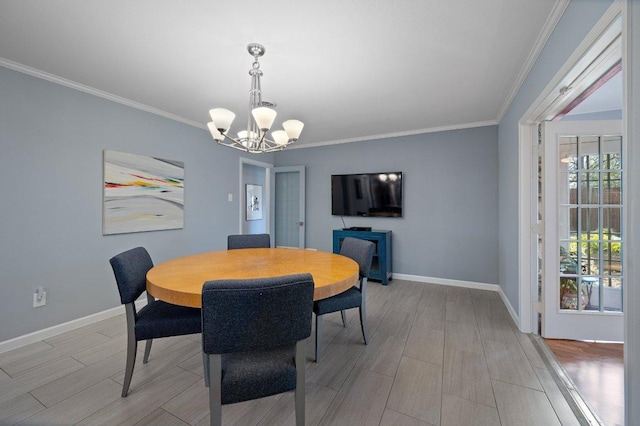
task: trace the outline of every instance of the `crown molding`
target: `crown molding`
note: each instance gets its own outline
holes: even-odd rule
[[[0,57],[0,66],[51,82],[95,96],[130,107],[179,122],[202,129],[207,129],[203,124],[167,112],[147,105],[143,104],[88,86],[36,69],[4,58]]]
[[[451,125],[405,131],[374,135],[319,142],[305,143],[298,145],[293,144],[287,147],[287,150],[294,149],[300,149],[342,144],[356,142],[367,141],[416,135],[448,131],[459,130],[497,125],[499,123],[494,120],[486,120],[488,121],[483,121]]]

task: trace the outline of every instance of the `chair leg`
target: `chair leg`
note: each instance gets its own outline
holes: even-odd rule
[[[130,385],[135,364],[136,357],[137,351],[137,342],[134,335],[130,333],[128,336],[127,349],[127,353],[125,373],[122,392],[121,396],[126,398]]]
[[[366,297],[367,281],[368,281],[367,277],[362,277],[360,283],[361,299],[359,311],[360,311],[360,319],[362,332],[365,345],[366,345],[368,340],[367,337],[366,314]]]
[[[147,339],[149,340],[146,340],[144,355],[143,359],[143,363],[146,364],[148,361],[152,344],[152,339]]]
[[[208,356],[204,351],[202,352],[203,358],[203,363],[204,377],[205,387],[209,387],[210,385],[210,370],[210,366],[208,360]]]
[[[296,426],[305,426],[305,377],[306,345],[307,339],[296,342],[296,355],[295,359],[296,367],[296,379],[295,400],[295,404]]]
[[[149,355],[151,352],[151,344],[153,341],[153,339],[148,339],[146,344],[144,346],[144,356],[142,359],[142,363],[145,364],[150,361],[149,360]],[[147,304],[150,305],[157,299],[148,293],[147,292]]]
[[[210,426],[222,426],[222,420],[221,389],[222,383],[221,354],[205,354],[206,362],[208,366],[209,376],[209,394],[210,416]]]
[[[346,315],[345,310],[341,310],[341,315],[343,326],[344,327],[348,326],[347,325],[346,320]]]
[[[316,314],[316,319],[315,342],[315,363],[319,362],[319,355],[321,350],[322,330],[323,326],[322,325],[322,316]]]
[[[143,359],[143,363],[146,364],[148,361],[152,344],[152,339],[150,339],[146,340],[144,355]],[[148,305],[152,304],[155,300],[155,297],[154,297],[148,293],[147,294],[147,303]]]
[[[360,319],[362,332],[365,345],[368,344],[367,332],[366,319],[366,309],[364,304],[362,304],[359,309],[360,315]]]
[[[137,341],[135,335],[135,308],[132,302],[125,305],[125,309],[127,326],[127,356],[126,361],[125,374],[121,396],[125,397],[127,396],[131,381],[136,359],[137,349]]]

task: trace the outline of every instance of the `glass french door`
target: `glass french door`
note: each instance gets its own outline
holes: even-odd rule
[[[588,340],[623,341],[622,303],[624,291],[624,274],[623,265],[624,235],[622,226],[624,211],[623,189],[624,185],[622,126],[620,121],[575,121],[571,122],[548,122],[543,124],[544,166],[543,174],[544,214],[544,245],[543,288],[544,310],[542,324],[543,337]]]

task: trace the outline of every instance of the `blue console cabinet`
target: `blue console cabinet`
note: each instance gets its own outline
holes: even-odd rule
[[[369,231],[345,230],[342,229],[338,230],[333,230],[333,253],[340,253],[341,244],[343,239],[347,237],[351,237],[371,241],[376,245],[374,255],[369,277],[370,279],[379,280],[383,285],[387,285],[392,278],[392,253],[391,236],[392,232],[388,230],[375,230]]]

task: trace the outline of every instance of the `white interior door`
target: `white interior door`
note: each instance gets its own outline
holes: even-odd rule
[[[622,126],[621,121],[571,121],[567,122],[545,122],[543,128],[543,186],[544,238],[542,335],[547,338],[623,341],[623,323],[622,302],[624,286],[623,263],[624,234],[622,227],[624,211],[622,193],[624,185]]]
[[[290,167],[277,167],[273,168],[273,203],[272,226],[274,237],[275,247],[288,247],[305,248],[305,170],[304,166],[292,166]]]

